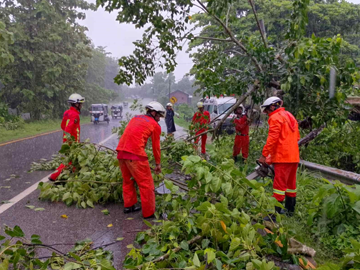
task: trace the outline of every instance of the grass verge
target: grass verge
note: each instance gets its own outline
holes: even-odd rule
[[[175,123],[176,124],[179,126],[184,127],[182,128],[188,129],[190,124],[190,122],[188,122],[182,118],[180,117],[181,118],[174,117]]]
[[[24,138],[33,136],[52,131],[60,130],[61,119],[53,119],[51,120],[41,120],[28,123],[24,123],[22,127],[14,130],[7,130],[0,126],[0,143],[8,142],[11,141]],[[85,124],[86,123],[90,122],[90,115],[85,117],[81,117],[81,123]]]
[[[321,237],[316,234],[316,230],[307,224],[308,215],[308,210],[313,207],[312,202],[315,195],[324,183],[322,180],[314,177],[307,170],[299,170],[297,176],[297,193],[296,214],[292,217],[283,217],[282,223],[291,235],[297,240],[310,247],[315,249],[317,251],[315,258],[318,264],[322,264],[330,262],[337,263],[339,259],[336,251],[323,243]]]

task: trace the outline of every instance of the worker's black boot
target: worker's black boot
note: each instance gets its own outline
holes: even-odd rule
[[[124,208],[124,212],[125,214],[139,211],[141,210],[141,207],[136,205],[132,205],[134,206]]]
[[[237,156],[233,156],[234,162],[235,164],[238,160],[238,157]]]
[[[287,211],[286,215],[289,216],[293,216],[294,214],[296,202],[296,197],[288,197],[287,195],[285,202],[285,207],[287,210]]]
[[[275,212],[276,212],[275,214],[270,214],[263,219],[266,221],[268,221],[273,220],[271,221],[276,222],[276,214],[277,213],[282,214],[284,214],[283,209],[281,207],[275,206]]]

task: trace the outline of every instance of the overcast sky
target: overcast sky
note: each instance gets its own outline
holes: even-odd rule
[[[119,24],[116,20],[116,12],[109,13],[104,11],[101,7],[96,11],[87,11],[86,14],[87,18],[83,21],[81,23],[87,26],[88,30],[87,34],[92,40],[95,45],[107,47],[107,51],[111,52],[114,57],[119,57],[131,54],[134,48],[133,42],[136,40],[141,39],[142,35],[142,30],[136,29],[133,25],[125,24]],[[177,57],[178,65],[175,71],[176,81],[180,80],[190,69],[192,66],[192,62],[188,55],[184,50],[179,52]],[[360,4],[360,0],[351,0],[352,3]],[[87,0],[88,2],[95,3],[95,0]]]

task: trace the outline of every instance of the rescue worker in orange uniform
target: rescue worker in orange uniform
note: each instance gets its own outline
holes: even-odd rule
[[[283,202],[285,198],[285,207],[289,216],[294,214],[296,202],[296,176],[299,160],[300,162],[298,142],[300,139],[300,135],[297,121],[293,115],[282,107],[283,101],[277,97],[270,97],[261,106],[261,110],[269,116],[268,122],[269,126],[268,138],[266,144],[263,149],[262,154],[259,161],[264,164],[266,163],[266,158],[270,156],[274,166],[275,176],[273,186],[273,195],[279,202]],[[276,212],[281,213],[282,212],[280,207],[275,207]]]
[[[203,102],[198,102],[197,105],[199,111],[195,113],[192,119],[192,123],[195,128],[196,134],[194,135],[199,135],[207,130],[207,126],[210,122],[210,116],[209,112],[204,110],[204,106]],[[200,136],[195,139],[195,142],[196,146],[199,142],[201,136],[201,152],[204,156],[206,153],[206,146],[207,134],[205,134]]]
[[[80,117],[79,117],[83,103],[85,102],[85,98],[78,94],[73,94],[69,97],[68,102],[71,106],[69,110],[65,111],[62,121],[61,126],[62,131],[63,129],[63,143],[67,142],[66,137],[69,133],[71,137],[73,137],[75,142],[80,142]],[[64,164],[61,164],[56,170],[49,178],[50,181],[55,181],[61,173],[65,166]],[[68,164],[71,165],[71,162]]]
[[[249,122],[247,117],[245,114],[243,115],[244,108],[242,105],[235,110],[236,117],[234,120],[234,122],[236,133],[233,150],[233,157],[235,162],[237,162],[237,157],[240,153],[241,151],[243,160],[247,160],[249,153]]]
[[[160,103],[153,101],[146,105],[146,114],[133,117],[128,124],[122,136],[116,149],[118,153],[118,158],[123,178],[123,187],[124,213],[129,213],[141,210],[141,206],[137,206],[137,194],[134,184],[137,183],[140,193],[143,218],[150,218],[154,216],[155,210],[155,199],[154,184],[147,155],[145,149],[148,139],[151,138],[154,157],[156,162],[155,173],[160,173],[161,169],[160,160],[161,162],[160,142],[161,128],[158,123],[161,117],[165,117],[165,109]]]

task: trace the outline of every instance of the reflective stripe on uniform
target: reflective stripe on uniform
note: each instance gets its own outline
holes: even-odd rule
[[[297,192],[296,188],[295,190],[288,189],[287,188],[286,193],[296,193]]]
[[[70,119],[67,119],[65,127],[66,126],[67,127],[70,121]]]
[[[285,191],[277,190],[278,189],[273,189],[273,193],[276,194],[281,195],[285,195]]]

